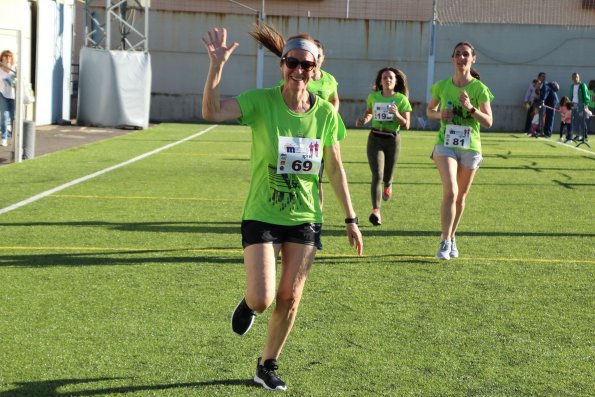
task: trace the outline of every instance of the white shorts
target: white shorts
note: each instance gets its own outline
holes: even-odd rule
[[[443,145],[436,144],[430,158],[433,159],[433,156],[451,157],[456,159],[458,163],[465,167],[473,170],[478,169],[482,162],[483,162],[483,158],[481,152],[461,150],[450,148]]]

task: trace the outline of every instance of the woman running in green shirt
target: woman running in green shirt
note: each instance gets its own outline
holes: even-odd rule
[[[336,111],[331,104],[308,92],[307,85],[313,74],[318,54],[316,45],[308,34],[299,34],[286,41],[274,29],[262,28],[251,33],[257,40],[281,58],[280,69],[285,83],[279,87],[249,90],[233,98],[220,99],[220,85],[224,65],[239,43],[235,42],[228,46],[226,29],[214,29],[203,42],[210,58],[210,65],[203,93],[202,111],[204,119],[216,122],[235,119],[250,127],[252,132],[251,181],[242,216],[242,238],[247,285],[244,296],[232,314],[232,330],[242,336],[251,328],[256,313],[262,313],[275,301],[275,307],[269,321],[264,349],[257,361],[255,382],[270,390],[286,390],[286,385],[276,374],[278,358],[293,325],[308,273],[316,253],[315,241],[322,219],[318,190],[318,172],[323,157],[330,183],[343,208],[348,241],[362,256],[363,244],[356,214],[352,206],[345,173],[342,164],[338,136],[344,127]],[[281,274],[276,287],[276,265],[281,255]]]
[[[412,108],[408,98],[408,85],[406,75],[400,70],[390,67],[386,67],[378,71],[375,82],[375,90],[367,96],[367,107],[363,116],[356,121],[356,126],[361,127],[372,120],[372,127],[368,137],[367,148],[368,161],[372,174],[371,190],[372,212],[369,217],[369,221],[376,226],[380,226],[382,222],[380,213],[381,197],[385,201],[389,201],[392,195],[393,172],[400,153],[400,128],[409,129],[410,123],[410,114]]]
[[[443,187],[443,195],[440,210],[441,226],[442,230],[440,247],[437,254],[437,258],[447,260],[459,256],[455,235],[465,208],[465,202],[476,172],[482,161],[480,134],[480,126],[491,128],[493,121],[491,103],[493,96],[488,87],[472,75],[473,71],[472,66],[476,61],[475,49],[470,43],[462,42],[456,45],[452,55],[452,61],[454,68],[454,76],[437,82],[430,89],[432,96],[427,107],[427,117],[441,122],[432,157],[438,169]]]

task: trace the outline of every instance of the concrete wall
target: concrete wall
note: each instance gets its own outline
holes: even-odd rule
[[[492,130],[517,130],[522,128],[525,114],[521,107],[522,98],[529,83],[541,71],[547,72],[549,80],[557,80],[562,87],[561,92],[566,95],[572,71],[578,71],[586,82],[595,78],[595,51],[589,50],[595,47],[595,30],[582,28],[569,29],[558,26],[481,24],[437,25],[435,80],[452,76],[451,52],[457,42],[465,40],[472,42],[477,52],[476,68],[495,95],[493,106],[495,121]],[[431,25],[427,22],[415,22],[376,20],[354,20],[296,17],[269,17],[268,21],[287,36],[306,31],[323,41],[326,49],[326,60],[324,68],[338,78],[341,103],[340,113],[348,125],[353,125],[356,118],[363,113],[366,98],[378,70],[385,66],[393,66],[403,70],[409,78],[410,99],[414,104],[414,115],[423,115],[428,87],[427,72]],[[227,26],[229,41],[238,41],[240,45],[226,66],[221,92],[223,96],[232,96],[256,86],[256,43],[247,33],[255,21],[254,16],[160,11],[151,11],[149,43],[153,62],[153,87],[151,119],[155,121],[199,119],[202,90],[208,68],[208,59],[200,39],[213,26]],[[278,59],[267,52],[265,59],[264,86],[273,86],[280,78]]]
[[[470,40],[476,48],[477,58],[476,68],[481,75],[482,80],[489,86],[495,97],[492,106],[494,110],[494,130],[514,130],[523,128],[525,113],[520,107],[525,92],[532,79],[541,71],[547,72],[547,80],[555,80],[561,85],[559,96],[567,95],[571,82],[571,75],[574,71],[579,72],[583,81],[595,80],[595,33],[595,29],[568,29],[564,27],[532,25],[500,25],[466,24],[440,27],[438,34],[436,76],[443,76],[452,73],[450,58],[454,44],[463,40]],[[558,120],[554,128],[558,128]]]

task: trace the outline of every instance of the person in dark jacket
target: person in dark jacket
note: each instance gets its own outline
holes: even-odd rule
[[[554,110],[558,105],[559,101],[557,93],[559,86],[556,81],[549,82],[544,79],[540,89],[540,100],[542,105],[540,115],[541,115],[540,120],[544,120],[543,125],[542,133],[544,137],[548,138],[552,136],[552,133],[554,121]],[[543,114],[545,114],[545,119],[543,119]]]
[[[572,75],[572,83],[569,89],[569,97],[572,103],[572,130],[577,140],[588,140],[587,135],[588,131],[587,126],[587,119],[588,121],[586,110],[588,110],[588,106],[591,99],[590,97],[589,90],[586,84],[580,80],[580,76],[576,71]]]

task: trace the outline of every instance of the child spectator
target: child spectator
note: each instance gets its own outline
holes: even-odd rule
[[[568,97],[565,96],[560,99],[560,109],[559,109],[561,117],[560,132],[560,136],[558,142],[563,142],[565,143],[572,140],[572,103]],[[564,140],[564,132],[566,132],[566,137]]]
[[[540,109],[539,107],[534,107],[532,108],[531,117],[531,124],[530,133],[529,133],[531,137],[536,137],[541,134]]]

